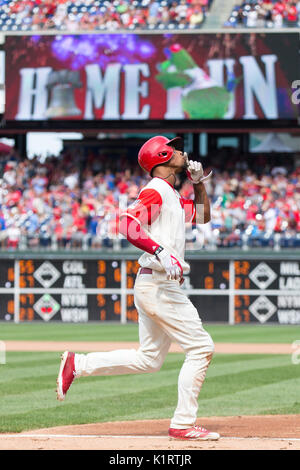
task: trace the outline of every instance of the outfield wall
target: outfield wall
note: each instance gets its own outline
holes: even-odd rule
[[[84,322],[92,321],[129,322],[137,322],[137,312],[134,305],[133,291],[134,281],[139,267],[137,253],[83,253],[66,252],[62,253],[19,253],[1,254],[0,287],[0,320],[19,322],[41,321]],[[300,265],[298,252],[247,252],[215,252],[191,253],[186,256],[191,268],[190,274],[186,276],[182,287],[198,310],[203,322],[258,323],[300,324]]]

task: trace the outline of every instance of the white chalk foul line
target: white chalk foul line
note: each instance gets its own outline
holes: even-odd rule
[[[169,436],[152,436],[130,435],[78,435],[56,434],[0,434],[0,441],[2,437],[3,438],[61,438],[73,438],[85,438],[83,439],[91,438],[98,439],[96,438],[119,439],[123,438],[126,439],[169,439]],[[300,438],[283,438],[275,437],[277,438],[267,437],[237,437],[233,436],[231,437],[227,436],[225,437],[220,437],[219,441],[220,440],[260,440],[283,441],[291,441],[300,442]],[[202,441],[205,442],[210,442],[208,441]]]

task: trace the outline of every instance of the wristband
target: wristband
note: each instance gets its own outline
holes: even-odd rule
[[[160,246],[155,250],[154,254],[157,258],[157,256],[161,251],[163,251],[164,248],[161,246]]]

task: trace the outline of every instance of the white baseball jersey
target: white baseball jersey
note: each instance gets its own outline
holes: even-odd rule
[[[163,179],[155,176],[141,191],[137,199],[121,216],[126,215],[130,216],[142,225],[143,229],[153,241],[165,248],[178,259],[183,269],[183,273],[187,274],[190,269],[189,265],[184,261],[185,241],[185,223],[194,221],[195,217],[195,208],[192,200],[183,199],[173,186]],[[147,267],[159,271],[163,271],[163,267],[154,255],[145,252],[138,260],[141,267]]]

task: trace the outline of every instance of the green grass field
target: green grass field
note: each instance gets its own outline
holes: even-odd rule
[[[54,323],[36,322],[38,323],[24,323],[16,324],[0,322],[0,340],[4,341],[8,340],[55,341],[138,341],[138,325],[133,323],[124,325],[110,323],[78,324]],[[238,343],[242,342],[255,343],[291,343],[295,340],[300,339],[300,326],[260,325],[262,324],[246,325],[205,324],[204,327],[212,335],[214,342],[231,342]]]
[[[177,353],[168,354],[162,369],[153,374],[81,378],[76,380],[69,391],[65,402],[57,402],[55,393],[56,379],[61,354],[54,352],[6,352],[6,364],[0,365],[0,432],[13,432],[62,425],[125,420],[170,418],[176,406],[177,396],[177,380],[179,371],[185,355]],[[300,365],[292,364],[291,355],[265,355],[215,354],[199,397],[199,416],[219,416],[265,414],[281,414],[300,413]],[[137,325],[87,324],[21,324],[17,325],[0,323],[0,340],[6,341],[10,340],[109,341],[136,341],[138,337]],[[255,326],[206,325],[207,329],[211,334],[215,342],[271,342],[291,343],[300,337],[300,327],[259,325]]]

